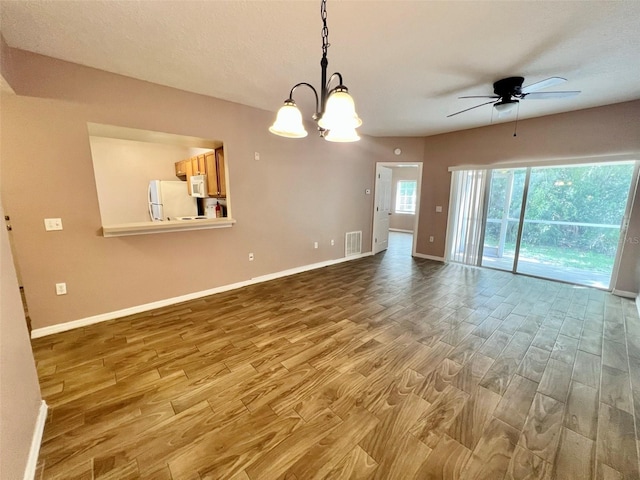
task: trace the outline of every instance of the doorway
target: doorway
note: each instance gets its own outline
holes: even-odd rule
[[[373,209],[372,240],[371,250],[374,255],[388,249],[391,242],[401,239],[403,244],[407,244],[407,238],[410,237],[410,255],[414,256],[418,225],[422,172],[422,162],[407,163],[403,162],[377,162],[376,167]],[[405,235],[393,235],[397,233]]]
[[[625,234],[638,172],[638,161],[620,161],[607,163],[577,164],[461,171],[454,172],[452,189],[462,201],[454,201],[456,211],[450,219],[453,233],[448,244],[447,253],[449,260],[513,272],[531,276],[605,289],[610,289],[616,273],[619,260],[621,239]],[[475,202],[465,201],[471,197]]]

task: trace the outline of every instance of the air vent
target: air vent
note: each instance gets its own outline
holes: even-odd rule
[[[361,254],[362,242],[362,231],[355,231],[353,232],[347,232],[345,238],[345,256],[350,256],[354,255]]]

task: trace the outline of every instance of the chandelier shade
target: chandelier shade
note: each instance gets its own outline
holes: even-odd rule
[[[292,100],[287,100],[283,106],[279,110],[275,122],[269,129],[270,132],[283,137],[292,138],[304,138],[309,134],[304,127],[300,110]]]
[[[355,110],[355,105],[353,99],[349,94],[346,88],[337,87],[329,96],[323,116],[319,119],[318,124],[320,127],[328,130],[337,129],[343,130],[349,128],[354,129],[362,125],[362,121],[358,116]]]
[[[355,128],[348,128],[344,129],[332,129],[327,132],[324,137],[326,141],[343,143],[348,142],[352,142],[360,140],[360,136],[356,132]]]

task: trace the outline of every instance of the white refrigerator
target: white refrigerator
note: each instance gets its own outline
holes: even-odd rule
[[[149,213],[152,221],[172,220],[176,217],[197,216],[197,206],[196,199],[188,195],[187,186],[186,182],[178,181],[172,181],[152,180],[149,184],[148,192],[149,204]]]

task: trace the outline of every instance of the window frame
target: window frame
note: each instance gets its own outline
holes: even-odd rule
[[[412,180],[407,179],[403,180],[398,180],[396,186],[396,194],[394,208],[394,214],[414,215],[416,214],[417,200],[417,180]],[[408,184],[414,186],[411,195],[403,194],[403,188],[402,184]],[[401,208],[407,206],[410,208]]]

